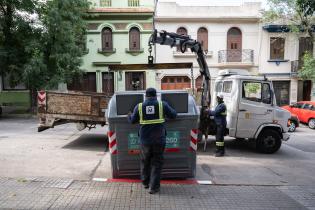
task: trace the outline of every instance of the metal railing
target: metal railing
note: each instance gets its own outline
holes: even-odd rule
[[[111,7],[111,0],[100,0],[100,6],[103,7]]]
[[[291,61],[291,74],[296,75],[297,75],[299,70],[301,67],[301,62],[298,61],[300,60],[293,60],[295,61]]]
[[[244,49],[242,50],[222,50],[218,51],[218,63],[239,62],[244,63],[253,63],[254,61],[254,50],[248,49]]]
[[[141,0],[128,0],[128,6],[131,7],[139,7],[140,6],[140,2],[139,1]]]

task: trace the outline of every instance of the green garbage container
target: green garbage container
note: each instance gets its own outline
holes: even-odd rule
[[[176,90],[172,91],[161,91],[157,93],[158,100],[162,100],[167,102],[177,111],[178,115],[175,120],[167,120],[165,124],[167,132],[162,178],[190,178],[195,176],[196,170],[197,131],[199,111],[193,98],[187,91]],[[111,159],[112,174],[113,178],[136,178],[140,177],[140,145],[138,133],[139,128],[139,124],[130,124],[127,119],[127,115],[129,111],[134,109],[137,104],[145,100],[145,91],[126,91],[124,92],[116,92],[109,102],[107,116],[109,127],[108,135],[109,141],[109,148]]]

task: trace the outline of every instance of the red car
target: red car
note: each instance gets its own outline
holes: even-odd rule
[[[293,114],[297,115],[297,116],[301,123],[309,124],[308,125],[309,127],[313,129],[315,129],[315,102],[313,101],[301,101],[291,105],[281,107],[287,110]]]

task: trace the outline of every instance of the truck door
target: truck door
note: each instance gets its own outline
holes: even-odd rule
[[[236,137],[241,138],[253,138],[257,130],[262,124],[267,123],[271,123],[273,118],[273,110],[271,106],[271,98],[270,85],[268,82],[254,81],[241,81],[241,87],[239,108],[237,126]]]

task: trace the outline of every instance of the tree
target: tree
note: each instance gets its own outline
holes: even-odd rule
[[[310,53],[306,53],[303,58],[303,65],[300,71],[299,72],[299,77],[303,79],[304,80],[312,80],[314,84],[315,80],[315,58]]]
[[[314,36],[312,31],[315,23],[315,19],[314,15],[315,9],[315,0],[268,0],[269,6],[269,10],[265,11],[264,14],[263,21],[266,23],[276,23],[288,25],[292,31],[300,33],[307,33],[314,41]]]
[[[37,1],[35,0],[1,0],[0,3],[0,75],[9,78],[10,86],[15,86],[23,80],[21,76],[24,70],[24,66],[29,60],[30,56],[27,52],[27,43],[30,42],[33,37],[34,29],[32,25],[33,21],[31,15],[35,13],[36,9]]]
[[[83,56],[85,43],[86,26],[84,18],[87,14],[89,3],[85,0],[50,0],[41,8],[40,20],[42,24],[42,33],[39,42],[31,43],[32,54],[32,58],[26,68],[25,76],[26,76],[30,88],[36,90],[43,88],[55,88],[60,83],[68,82],[72,79],[74,75],[80,74],[81,57]]]
[[[278,23],[288,25],[292,32],[296,33],[298,35],[305,35],[310,37],[312,42],[315,41],[314,35],[315,25],[315,0],[269,0],[269,4],[270,8],[268,11],[265,11],[263,20],[267,23]],[[313,57],[311,52],[306,52],[303,58],[302,62],[303,66],[299,71],[299,77],[305,80],[311,80],[315,83],[315,58]]]
[[[86,29],[86,24],[83,18],[86,16],[89,5],[87,0],[51,0],[42,5],[39,15],[40,24],[41,31],[40,36],[37,41],[30,42],[28,48],[32,58],[25,67],[24,78],[32,94],[32,105],[35,106],[36,100],[36,91],[42,89],[53,89],[57,87],[58,83],[63,83],[70,82],[74,76],[82,74],[80,67],[82,61],[81,57],[83,56],[84,52]]]

